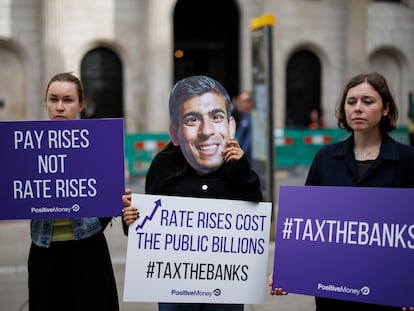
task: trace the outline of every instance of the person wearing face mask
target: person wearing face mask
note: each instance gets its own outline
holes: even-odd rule
[[[170,93],[169,104],[170,123],[169,130],[171,141],[153,160],[146,176],[145,193],[150,194],[167,195],[206,198],[232,199],[258,202],[262,200],[262,195],[258,176],[250,167],[246,154],[235,139],[236,126],[235,121],[231,114],[231,101],[227,92],[219,82],[207,76],[191,76],[178,81],[173,87]],[[240,311],[244,309],[243,304],[167,303],[159,303],[159,311],[203,311],[213,310]],[[123,214],[123,220],[126,225],[132,224],[138,216],[137,208],[131,206],[131,192],[127,191],[123,198],[124,205]]]
[[[59,310],[76,311],[96,310],[119,311],[119,306],[117,289],[108,246],[103,231],[112,218],[93,218],[53,219],[32,219],[30,228],[31,242],[28,265],[29,311],[52,311]],[[71,73],[64,72],[54,75],[47,86],[44,101],[50,120],[71,120],[78,119],[81,111],[84,107],[83,98],[83,89],[81,81]]]

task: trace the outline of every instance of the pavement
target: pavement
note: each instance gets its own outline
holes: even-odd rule
[[[0,225],[0,247],[1,251],[0,260],[0,311],[28,311],[27,266],[27,260],[30,242],[29,220],[1,220]],[[120,217],[113,219],[112,226],[108,226],[105,232],[111,255],[118,289],[121,311],[158,311],[156,303],[148,302],[122,302],[123,293],[127,238],[123,235]],[[266,295],[265,303],[258,305],[245,305],[245,311],[285,311],[290,310],[307,311],[315,310],[314,297],[292,294],[285,296],[274,296]],[[275,183],[276,189],[281,185],[303,185],[308,169],[299,167],[292,169],[275,172]],[[135,178],[127,181],[127,187],[131,188],[134,193],[143,193],[143,178]],[[273,263],[274,241],[270,241],[269,249],[268,272],[271,272]],[[263,286],[267,287],[265,279]]]

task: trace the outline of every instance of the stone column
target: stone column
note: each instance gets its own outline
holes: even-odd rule
[[[62,54],[61,54],[64,37],[62,31],[62,23],[69,22],[66,17],[61,16],[64,14],[63,9],[63,0],[42,0],[42,40],[43,62],[43,81],[42,85],[45,87],[52,76],[64,70],[64,62]],[[42,90],[43,93],[45,90]]]
[[[346,19],[345,54],[345,63],[346,73],[345,80],[346,80],[359,73],[366,71],[368,68],[367,41],[367,30],[368,10],[369,0],[346,0],[346,10],[347,14]]]
[[[152,0],[147,2],[147,13],[146,42],[146,51],[145,55],[146,59],[146,91],[147,95],[146,102],[146,130],[152,132],[163,132],[168,131],[169,120],[168,107],[168,97],[173,81],[173,12],[175,4],[175,0]]]

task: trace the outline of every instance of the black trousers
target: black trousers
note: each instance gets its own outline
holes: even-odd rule
[[[109,251],[104,234],[100,232],[97,234],[84,240],[55,242],[48,248],[39,247],[32,243],[28,260],[28,266],[29,278],[28,282],[29,290],[29,311],[54,311],[58,310],[69,311],[99,310],[104,311],[119,311],[118,297],[115,279]]]

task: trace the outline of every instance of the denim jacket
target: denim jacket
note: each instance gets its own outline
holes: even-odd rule
[[[48,248],[51,244],[53,229],[53,219],[33,219],[31,222],[31,239],[34,244],[40,247],[44,247]],[[102,226],[99,218],[75,218],[71,220],[75,240],[79,240],[87,238],[95,234],[101,230]]]

